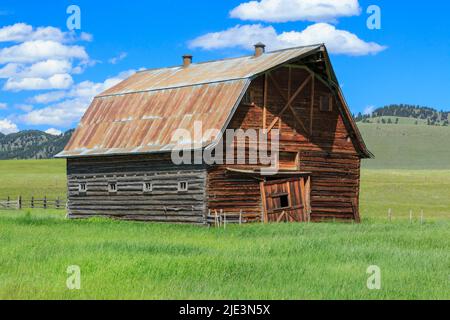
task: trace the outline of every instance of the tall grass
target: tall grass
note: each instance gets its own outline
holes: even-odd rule
[[[362,224],[289,224],[230,226],[225,230],[190,226],[151,224],[98,219],[75,221],[65,219],[65,212],[48,210],[0,211],[0,299],[387,299],[450,299],[449,281],[450,257],[450,171],[362,170],[361,208]],[[0,162],[0,196],[15,190],[20,194],[41,192],[50,196],[65,194],[65,163],[61,161]],[[382,290],[368,290],[366,284],[369,275],[365,272],[371,264],[381,267]],[[67,267],[75,264],[81,268],[81,290],[70,290],[66,287]],[[391,207],[394,221],[388,223],[387,212]],[[420,220],[420,210],[424,210],[424,224]],[[410,209],[414,212],[412,224],[409,220]]]
[[[34,211],[30,213],[1,213],[0,224],[0,298],[6,299],[192,299],[444,299],[450,298],[448,273],[450,264],[449,248],[450,226],[447,221],[410,224],[406,222],[391,223],[370,221],[362,224],[295,224],[230,226],[225,230],[188,226],[135,223],[96,219],[87,221],[67,221],[59,213]],[[66,286],[66,268],[72,264],[81,267],[81,290],[68,290]],[[369,265],[378,265],[382,272],[382,290],[368,290],[366,286],[368,275],[366,271]]]

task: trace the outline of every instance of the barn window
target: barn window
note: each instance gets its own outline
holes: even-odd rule
[[[188,191],[188,182],[184,181],[180,182],[178,184],[178,191],[180,192],[184,192]]]
[[[289,194],[285,193],[282,194],[278,194],[273,196],[273,198],[276,209],[285,209],[290,207],[289,196]]]
[[[150,182],[145,182],[143,185],[143,191],[146,192],[152,192],[153,190],[153,184]]]
[[[329,95],[325,95],[320,97],[320,111],[327,112],[331,112],[333,109],[333,100],[331,96]]]
[[[279,155],[279,165],[280,169],[287,170],[299,170],[300,168],[300,160],[299,153],[297,152],[280,152]]]
[[[116,193],[117,191],[117,183],[115,182],[112,182],[108,183],[108,191],[111,193]]]
[[[85,183],[79,183],[78,188],[79,193],[86,193],[87,189],[87,184]]]

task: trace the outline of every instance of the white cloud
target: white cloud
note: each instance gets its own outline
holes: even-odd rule
[[[4,110],[7,109],[8,105],[5,103],[0,103],[0,110]]]
[[[64,91],[53,91],[46,93],[37,95],[29,99],[29,102],[34,103],[41,104],[45,104],[58,101],[62,99],[66,96],[66,92]]]
[[[363,114],[366,115],[372,115],[376,108],[376,107],[371,105],[369,106],[368,106],[364,109]]]
[[[6,26],[0,28],[0,42],[23,42],[37,40],[50,40],[58,42],[71,42],[79,40],[86,41],[92,41],[92,35],[84,32],[81,33],[80,37],[76,36],[75,32],[64,32],[59,29],[55,27],[50,26],[34,28],[32,26],[25,23],[15,23],[17,24]]]
[[[84,41],[90,42],[93,41],[93,35],[85,32],[82,32],[80,36],[80,39]]]
[[[19,131],[17,125],[9,120],[7,119],[0,119],[0,132],[4,134],[8,134],[15,133]]]
[[[15,108],[20,110],[22,111],[29,112],[33,110],[33,106],[28,104],[17,104],[19,105],[15,105]]]
[[[234,18],[238,18],[242,20],[253,20],[269,22],[307,21],[319,22],[320,21],[332,21],[339,17],[346,17],[359,15],[361,11],[358,0],[262,0],[260,1],[252,1],[241,4],[230,12],[230,16]]]
[[[39,61],[50,59],[54,59],[58,60],[65,59],[73,59],[88,60],[88,56],[84,48],[84,47],[76,45],[70,46],[53,41],[47,40],[37,40],[35,41],[29,41],[13,46],[1,49],[0,52],[0,64],[15,62],[18,63],[33,63]]]
[[[41,109],[36,109],[21,117],[21,120],[27,124],[32,125],[43,125],[68,126],[72,125],[79,120],[84,113],[94,97],[104,91],[117,84],[134,73],[135,73],[135,70],[128,70],[105,80],[104,82],[96,83],[89,81],[85,81],[75,85],[69,90],[65,92],[63,96],[65,99],[52,105],[49,105]],[[50,100],[59,94],[53,93],[46,96],[34,97],[34,99],[43,101],[48,98]]]
[[[209,50],[214,49],[221,49],[233,47],[248,49],[252,49],[254,43],[261,41],[265,43],[270,50],[282,49],[297,46],[301,46],[321,43],[325,43],[330,52],[336,54],[342,54],[358,56],[379,53],[387,48],[374,42],[366,42],[360,39],[356,35],[344,30],[338,30],[335,26],[325,23],[317,23],[308,27],[302,31],[296,31],[284,32],[279,35],[272,26],[265,27],[260,24],[248,25],[239,25],[224,31],[206,34],[193,40],[189,43],[190,47],[195,48],[200,48]]]
[[[45,133],[56,136],[58,136],[62,135],[63,132],[57,129],[53,128],[50,128],[46,130]]]
[[[117,56],[110,59],[109,58],[109,63],[114,64],[116,64],[127,57],[127,53],[125,52],[123,52],[121,53]]]
[[[24,90],[36,90],[65,89],[72,85],[72,74],[80,74],[88,67],[96,63],[90,59],[84,47],[79,45],[70,45],[66,43],[80,41],[92,41],[92,35],[83,32],[79,36],[73,31],[64,32],[57,28],[50,26],[36,28],[25,23],[16,23],[16,24],[0,28],[0,42],[10,42],[17,43],[0,49],[0,78],[7,80],[3,87],[3,90],[19,91]]]
[[[223,31],[205,34],[189,42],[189,46],[193,48],[200,48],[208,50],[217,49],[222,49],[232,47],[238,47],[246,49],[251,49],[255,43],[261,41],[273,48],[275,44],[278,48],[278,36],[275,30],[272,26],[264,27],[260,24],[256,24],[254,25],[238,25]]]
[[[6,65],[0,69],[0,78],[15,78],[38,77],[49,77],[55,74],[59,74],[68,73],[72,71],[72,65],[70,61],[66,60],[53,60],[49,59],[32,64],[27,66],[22,64],[10,63]]]
[[[20,64],[12,63],[10,63],[0,68],[0,78],[7,78],[12,77],[18,74],[24,66]]]
[[[4,90],[12,91],[31,90],[37,90],[60,89],[67,89],[73,84],[73,80],[70,74],[56,74],[46,79],[37,77],[21,78],[17,79],[13,78],[9,78],[4,86]]]
[[[66,73],[71,72],[72,68],[72,64],[67,60],[56,60],[48,59],[50,60],[41,61],[34,64],[29,67],[25,72],[25,76],[32,77],[47,77],[56,74],[62,74]]]
[[[12,42],[13,44],[0,49],[0,79],[7,79],[2,90],[20,91],[25,90],[37,90],[66,89],[72,85],[72,74],[80,74],[88,67],[96,63],[90,59],[84,47],[79,45],[72,45],[67,43],[79,41],[92,41],[93,35],[83,32],[79,36],[73,31],[64,32],[57,28],[50,26],[36,28],[25,23],[16,23],[16,24],[0,28],[0,42]]]
[[[17,24],[9,26],[2,27],[0,30],[0,42],[15,41],[19,41],[25,39],[31,33],[33,28],[30,26],[26,24],[22,23],[17,23]]]

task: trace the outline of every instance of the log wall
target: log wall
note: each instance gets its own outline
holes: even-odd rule
[[[100,157],[67,159],[69,217],[74,218],[83,218],[97,216],[134,220],[144,220],[161,222],[192,223],[201,224],[205,222],[206,208],[205,194],[206,174],[206,168],[202,165],[176,166],[171,163],[170,155],[123,156]],[[182,181],[187,181],[190,186],[187,192],[178,192],[178,184]],[[112,182],[117,182],[117,193],[108,192],[108,184]],[[146,181],[152,183],[152,192],[144,192],[143,185]],[[87,193],[79,193],[79,183],[87,183]]]

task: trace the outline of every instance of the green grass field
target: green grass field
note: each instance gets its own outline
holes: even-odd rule
[[[437,170],[450,170],[450,149],[449,145],[450,137],[450,127],[417,126],[415,125],[396,125],[360,124],[358,125],[369,148],[376,158],[372,160],[364,162],[363,167],[370,169],[382,169]]]
[[[0,221],[0,298],[5,299],[392,299],[449,299],[449,248],[450,230],[448,221],[429,221],[424,224],[397,221],[390,224],[383,221],[367,221],[360,225],[346,224],[292,224],[235,226],[225,229],[210,229],[191,226],[151,224],[102,220],[78,221],[67,221],[59,214],[37,212],[8,214],[3,212]],[[66,287],[66,268],[74,264],[81,268],[81,290],[70,291]],[[368,290],[366,284],[368,277],[366,270],[371,264],[381,267],[381,290]]]
[[[66,198],[66,160],[4,160],[0,162],[0,200],[5,199],[9,196],[14,199],[21,195],[28,200],[32,196],[39,198],[46,196],[53,199],[59,197]]]
[[[365,170],[362,175],[361,208],[363,223],[359,225],[333,223],[230,226],[225,230],[188,226],[137,223],[104,220],[66,221],[64,212],[36,210],[30,211],[0,211],[0,299],[242,299],[450,299],[450,170]],[[0,162],[1,177],[8,176],[7,185],[2,187],[3,196],[13,189],[23,194],[48,194],[59,195],[65,193],[64,160],[38,161]],[[66,287],[66,268],[72,264],[81,267],[81,290],[70,291]],[[382,274],[382,290],[368,290],[366,269],[371,265],[380,266]],[[387,211],[390,207],[393,211],[393,222],[387,222]],[[409,209],[414,211],[414,223],[409,223]],[[425,222],[421,225],[419,213],[424,209]]]

